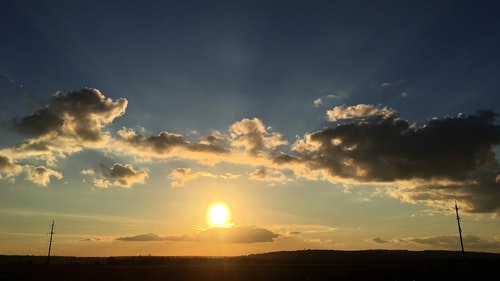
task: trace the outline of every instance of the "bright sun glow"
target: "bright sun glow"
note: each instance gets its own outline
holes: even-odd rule
[[[210,206],[207,211],[207,219],[210,225],[217,227],[225,226],[225,225],[229,224],[230,220],[230,213],[229,209],[227,205],[219,202],[220,203],[215,203]]]

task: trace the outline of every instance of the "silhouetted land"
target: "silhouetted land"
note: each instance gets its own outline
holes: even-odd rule
[[[42,256],[0,256],[0,280],[75,280],[103,280],[110,281],[119,280],[123,281],[132,280],[192,280],[209,281],[238,280],[242,281],[251,280],[475,280],[497,280],[500,267],[500,254],[476,252],[466,252],[466,259],[463,261],[461,252],[449,251],[426,251],[382,250],[350,251],[320,250],[292,251],[274,252],[234,257],[179,257],[157,256],[107,257],[69,257],[53,256],[50,260],[50,265],[46,265],[47,258]]]

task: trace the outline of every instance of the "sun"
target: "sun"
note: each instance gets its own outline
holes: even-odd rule
[[[229,208],[226,203],[218,202],[210,205],[207,211],[207,221],[211,226],[216,227],[224,227],[228,225],[229,225],[231,216]]]

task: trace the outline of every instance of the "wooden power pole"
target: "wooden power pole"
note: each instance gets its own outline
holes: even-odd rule
[[[52,240],[54,232],[53,229],[54,231],[54,221],[53,219],[51,226],[50,236],[48,252],[47,261],[47,265],[49,265],[49,263],[51,252]]]
[[[458,212],[458,207],[455,201],[455,205],[456,215],[457,221],[459,234],[461,247],[462,255],[463,260],[465,260],[465,255],[463,243],[462,236],[462,232],[460,224],[460,218]]]

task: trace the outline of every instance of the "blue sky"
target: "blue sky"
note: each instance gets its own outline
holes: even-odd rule
[[[232,255],[275,250],[309,248],[344,249],[459,249],[454,212],[455,200],[462,213],[466,249],[500,252],[498,145],[500,141],[498,117],[500,110],[498,5],[497,1],[234,1],[5,1],[1,2],[0,48],[0,117],[2,136],[0,143],[0,216],[5,223],[0,229],[0,254],[45,254],[46,225],[56,220],[60,254],[79,255],[157,254]],[[206,221],[206,209],[214,202],[225,202],[232,212],[231,220],[223,229]],[[217,232],[225,232],[226,241],[215,239]]]

